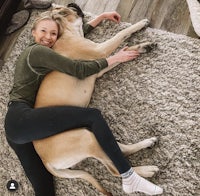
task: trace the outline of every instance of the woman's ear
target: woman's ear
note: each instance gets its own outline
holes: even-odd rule
[[[32,36],[35,37],[35,31],[34,28],[31,32]]]

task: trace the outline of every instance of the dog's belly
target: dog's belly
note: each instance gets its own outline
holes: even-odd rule
[[[92,95],[96,78],[96,75],[93,75],[83,80],[80,80],[76,78],[66,74],[54,71],[46,76],[40,87],[37,97],[35,107],[42,107],[60,105],[64,105],[79,106],[84,107],[88,106],[90,100]]]
[[[47,163],[57,169],[63,169],[71,167],[75,165],[81,161],[89,157],[91,157],[94,152],[98,152],[100,151],[100,147],[97,142],[93,133],[84,128],[80,128],[78,129],[68,130],[68,131],[46,138],[39,140],[34,141],[33,143],[35,148],[43,162],[47,164]],[[48,147],[51,146],[51,148]]]

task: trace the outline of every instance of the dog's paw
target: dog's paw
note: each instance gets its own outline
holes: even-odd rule
[[[141,48],[143,48],[143,51],[146,53],[150,52],[152,50],[157,47],[157,43],[150,42],[146,42],[141,44]]]
[[[129,47],[128,51],[129,50],[134,50],[134,49],[138,51],[140,54],[147,53],[151,51],[155,48],[156,48],[157,44],[152,42],[143,42],[145,43],[141,43],[135,46]]]
[[[155,175],[159,170],[160,169],[156,166],[152,165],[149,165],[145,166],[141,166],[135,167],[133,168],[136,173],[141,176],[147,178],[147,177],[151,177]]]
[[[159,140],[155,137],[150,138],[145,140],[143,140],[143,144],[144,146],[142,147],[146,148],[150,148],[154,146],[158,141]]]
[[[145,27],[149,26],[150,22],[148,19],[144,19],[139,22],[143,23],[143,27]]]

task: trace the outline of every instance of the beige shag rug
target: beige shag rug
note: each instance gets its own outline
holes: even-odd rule
[[[155,29],[149,28],[135,34],[125,42],[132,45],[143,41],[152,41],[157,43],[157,48],[147,54],[142,55],[136,60],[132,62],[122,64],[103,76],[97,82],[90,106],[96,107],[100,109],[107,120],[115,135],[118,141],[125,143],[133,143],[154,136],[159,137],[159,142],[154,148],[143,150],[129,157],[130,162],[135,166],[144,165],[156,165],[160,168],[160,172],[150,180],[164,188],[164,192],[163,196],[200,196],[200,86],[200,40]],[[0,129],[1,133],[0,142],[0,151],[1,155],[0,164],[0,196],[32,196],[33,192],[32,188],[16,156],[5,140],[4,125],[4,120],[7,109],[8,95],[12,85],[15,62],[20,53],[30,43],[30,25],[39,11],[34,11],[28,23],[19,37],[15,46],[0,73]],[[114,196],[122,196],[126,195],[121,188],[121,179],[110,175],[103,165],[93,159],[87,159],[77,166],[86,170],[93,174]],[[101,195],[88,183],[79,179],[63,179],[55,178],[56,184],[56,191],[58,196],[96,196]],[[108,22],[104,22],[87,37],[97,42],[101,42],[109,38],[122,29],[130,25],[122,22],[118,25]],[[6,188],[6,182],[11,179],[16,179],[19,183],[19,190],[13,193],[9,193]],[[139,193],[131,195],[144,195]]]

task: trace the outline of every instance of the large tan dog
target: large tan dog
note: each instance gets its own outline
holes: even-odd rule
[[[49,172],[56,176],[64,178],[81,178],[87,180],[101,192],[106,195],[111,195],[97,181],[92,175],[82,170],[77,170],[69,169],[84,159],[91,157],[95,158],[102,162],[113,175],[118,176],[120,175],[111,161],[103,151],[96,140],[93,133],[84,128],[64,132],[51,137],[33,142],[36,150]],[[97,44],[83,37],[82,26],[82,18],[78,16],[74,8],[68,8],[54,5],[52,12],[60,14],[64,17],[66,28],[64,33],[58,40],[53,49],[64,56],[74,59],[95,59],[107,57],[109,55],[129,36],[133,33],[145,27],[149,22],[145,19],[125,29],[118,33],[111,39],[103,43]],[[37,96],[35,107],[41,107],[57,105],[67,105],[87,107],[90,101],[95,84],[95,80],[111,68],[106,68],[106,69],[83,80],[55,71],[47,75],[42,83]],[[129,145],[119,144],[122,151],[125,155],[129,155],[142,149],[152,146],[157,140],[154,136],[153,138],[147,139],[138,143]],[[143,166],[134,168],[137,173],[144,177],[151,177],[159,169],[155,166]],[[152,43],[144,43],[130,48],[128,50],[138,50],[142,53],[147,51],[152,45]],[[112,68],[116,66],[117,65],[113,65]]]

